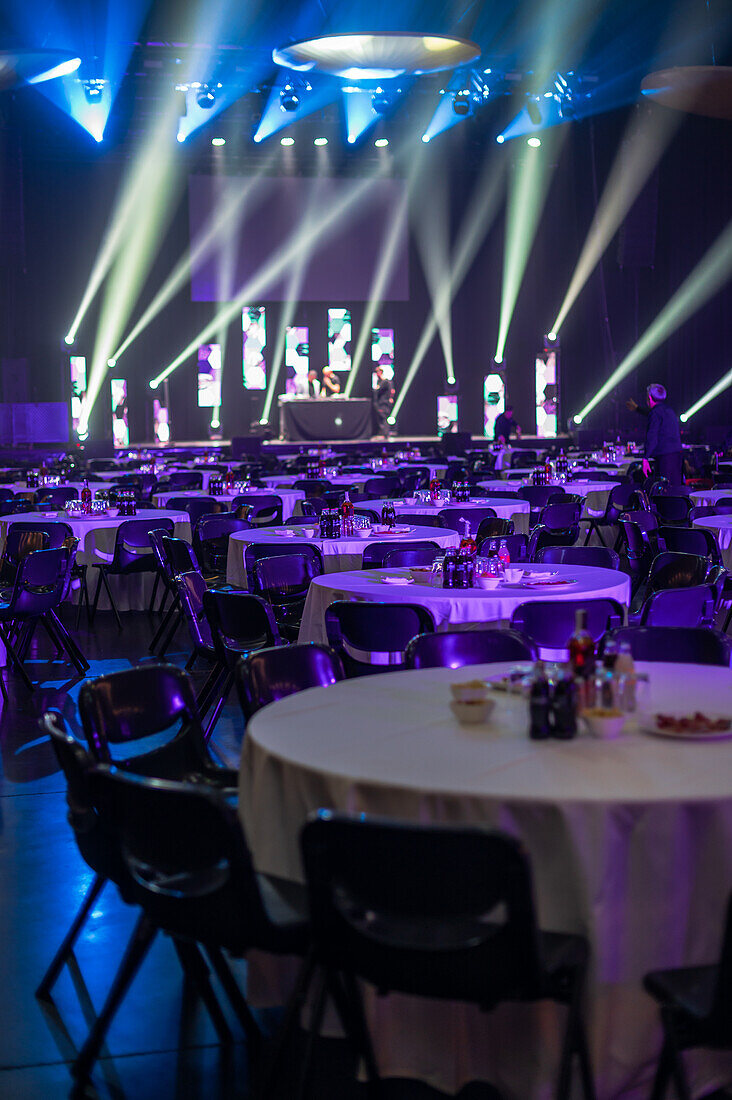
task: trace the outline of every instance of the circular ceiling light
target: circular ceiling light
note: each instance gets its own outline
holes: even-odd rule
[[[428,35],[395,32],[382,34],[348,34],[324,36],[289,44],[273,51],[273,59],[277,64],[300,71],[320,72],[351,80],[368,79],[374,80],[394,78],[406,74],[419,75],[441,71],[472,63],[480,56],[480,48],[469,40],[445,35]]]
[[[641,84],[642,94],[665,106],[704,116],[732,120],[732,66],[684,66],[651,73],[644,78]]]

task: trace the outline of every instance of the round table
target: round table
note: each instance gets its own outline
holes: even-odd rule
[[[732,500],[732,487],[725,489],[714,489],[700,490],[689,494],[690,499],[695,506],[710,507],[715,507],[720,500],[725,499]]]
[[[285,489],[275,491],[268,489],[251,489],[239,492],[216,494],[215,499],[220,502],[231,505],[235,499],[245,498],[244,502],[255,504],[258,498],[265,497],[278,496],[282,501],[283,512],[282,517],[284,521],[291,518],[295,512],[296,505],[305,498],[305,493],[299,490]],[[189,498],[193,499],[208,495],[200,490],[186,490],[184,491],[169,491],[153,494],[153,502],[159,507],[164,507],[171,498]]]
[[[93,601],[97,572],[91,567],[96,563],[112,561],[117,529],[125,520],[134,518],[141,519],[172,519],[174,523],[174,536],[191,541],[191,530],[189,518],[186,512],[138,509],[136,517],[96,516],[68,516],[65,511],[42,511],[0,517],[0,543],[4,546],[8,527],[14,522],[48,522],[59,521],[68,525],[79,542],[76,558],[77,562],[88,566],[87,583]],[[132,610],[147,610],[154,581],[154,573],[123,576],[110,576],[109,581],[119,611]],[[100,610],[109,609],[109,601],[102,587],[98,606]]]
[[[478,588],[460,590],[432,587],[430,574],[425,579],[402,585],[389,584],[383,581],[384,575],[409,574],[409,570],[379,569],[337,573],[314,578],[310,586],[303,614],[299,642],[327,642],[324,618],[326,608],[335,600],[367,600],[392,603],[416,603],[430,610],[439,632],[471,624],[474,629],[489,623],[507,625],[515,608],[521,604],[534,600],[612,598],[627,607],[630,599],[630,578],[622,572],[610,569],[572,565],[530,565],[526,567],[534,574],[557,574],[557,578],[572,578],[575,583],[548,588],[501,584],[498,588],[488,591]]]
[[[449,711],[449,682],[504,674],[511,665],[499,664],[457,670],[430,669],[359,678],[293,695],[263,709],[250,721],[242,747],[239,812],[258,870],[300,882],[302,878],[297,835],[308,814],[321,807],[415,821],[499,827],[522,839],[531,860],[539,924],[543,929],[585,934],[592,948],[585,1013],[600,1100],[646,1100],[660,1043],[657,1005],[642,991],[642,975],[650,969],[703,964],[718,959],[726,901],[732,879],[732,741],[668,741],[629,729],[616,741],[602,741],[583,734],[572,741],[529,741],[527,705],[520,697],[499,694],[488,725],[460,726]],[[505,1005],[488,1015],[471,1006],[392,995],[381,999],[367,989],[366,1007],[381,1073],[416,1077],[453,1094],[472,1078],[493,1081],[504,1095],[527,1100],[547,1100],[553,1093],[562,1009],[551,1004]],[[650,710],[729,709],[732,670],[710,666],[638,664],[650,676]],[[696,1097],[730,1080],[730,1055],[685,1054]],[[277,1001],[274,983],[283,973],[259,957],[250,985],[259,1004]]]
[[[303,535],[303,530],[313,530],[312,525],[305,522],[302,529],[270,527],[232,533],[229,539],[227,565],[227,582],[234,587],[247,588],[247,581],[244,557],[246,545],[253,542],[268,542],[296,546],[303,543],[316,546],[323,554],[326,573],[339,573],[345,570],[361,568],[364,547],[379,542],[395,542],[432,541],[442,548],[459,546],[460,537],[455,531],[440,528],[412,526],[407,534],[371,535],[364,538],[331,539],[309,538]]]
[[[400,515],[413,516],[438,513],[444,508],[459,508],[469,510],[489,507],[495,512],[497,517],[513,520],[515,532],[528,534],[529,526],[530,505],[527,501],[483,498],[476,499],[464,504],[452,502],[435,505],[430,502],[421,502],[409,505],[402,500],[392,498],[358,502],[356,508],[370,508],[380,511],[387,499],[393,501],[396,512]]]
[[[706,529],[711,531],[715,538],[719,547],[725,569],[732,570],[732,515],[722,515],[720,516],[707,516],[694,520],[692,526]]]

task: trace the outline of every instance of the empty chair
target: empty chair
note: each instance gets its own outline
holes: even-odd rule
[[[437,513],[404,513],[396,511],[396,519],[398,523],[405,523],[416,526],[429,526],[445,528],[446,524],[441,514]]]
[[[250,529],[251,525],[247,520],[236,517],[233,511],[201,516],[193,529],[192,545],[204,576],[214,578],[225,577],[228,553],[229,537],[232,532]]]
[[[492,536],[478,539],[478,554],[486,556],[498,554],[502,542],[506,543],[511,562],[527,561],[527,553],[528,541],[525,534],[515,534]]]
[[[404,667],[403,655],[408,643],[416,634],[434,631],[434,620],[426,609],[418,605],[363,602],[336,601],[327,608],[325,618],[328,643],[340,657],[347,675],[351,677],[386,672]]]
[[[189,516],[191,528],[194,529],[199,520],[204,516],[224,513],[228,510],[228,505],[214,497],[208,496],[202,496],[187,498],[185,509]]]
[[[409,642],[405,652],[405,663],[408,668],[430,668],[434,667],[457,668],[470,665],[507,661],[530,661],[536,659],[536,648],[532,642],[517,631],[509,629],[485,629],[481,630],[437,632],[418,635]]]
[[[566,650],[568,641],[575,629],[575,615],[579,608],[587,611],[587,629],[596,643],[607,630],[621,626],[624,618],[623,607],[618,601],[610,598],[581,600],[538,600],[522,604],[515,608],[510,621],[511,627],[527,636],[539,649],[556,650]]]
[[[675,1095],[682,1100],[692,1096],[687,1080],[682,1055],[684,1050],[706,1048],[717,1050],[732,1050],[732,1013],[730,1009],[730,976],[732,972],[732,894],[727,903],[721,950],[718,961],[712,964],[650,972],[645,975],[643,982],[645,990],[658,1003],[663,1031],[663,1043],[658,1062],[652,1092],[652,1100],[665,1100],[669,1092],[669,1085],[673,1080]]]
[[[203,473],[199,471],[173,471],[166,475],[165,479],[172,488],[179,490],[201,490],[203,486]]]
[[[401,547],[396,549],[387,550],[382,563],[385,568],[426,567],[431,566],[438,555],[442,552],[439,547],[431,543],[423,543],[418,547],[411,549]]]
[[[708,585],[696,585],[688,587],[666,589],[651,593],[645,601],[640,611],[639,622],[642,626],[681,627],[711,627],[714,623],[716,596],[714,588]]]
[[[544,548],[552,546],[565,546],[570,547],[575,545],[579,538],[579,524],[565,529],[549,529],[538,523],[532,530],[528,545],[527,554],[529,561],[538,561],[538,555]]]
[[[370,543],[364,547],[362,562],[362,569],[380,568],[384,565],[386,555],[395,550],[408,551],[416,551],[427,549],[433,552],[433,559],[441,551],[436,543],[429,541],[410,542],[405,540],[398,542],[378,542]]]
[[[539,523],[550,531],[565,530],[572,528],[578,524],[582,508],[580,504],[573,502],[563,502],[559,503],[551,503],[542,508],[539,518]]]
[[[30,530],[20,524],[12,523],[8,528],[2,558],[0,562],[0,585],[7,586],[14,584],[21,562],[31,553],[50,548],[50,535],[43,526],[34,527]]]
[[[688,587],[702,584],[705,580],[710,564],[705,556],[687,553],[665,551],[655,555],[646,580],[651,591],[658,591],[662,589]]]
[[[43,504],[48,507],[63,509],[69,500],[79,500],[79,494],[77,489],[69,486],[59,486],[39,489],[34,496],[34,502],[36,505]]]
[[[585,545],[589,543],[593,530],[597,533],[599,539],[603,546],[606,545],[603,535],[603,529],[611,528],[617,525],[622,513],[628,510],[631,506],[635,491],[635,485],[630,483],[615,486],[610,492],[602,515],[598,516],[588,515],[589,523],[586,534]],[[619,544],[616,538],[615,550]]]
[[[285,638],[292,641],[297,639],[306,599],[312,578],[323,573],[323,561],[311,555],[294,550],[289,554],[281,554],[270,557],[258,557],[254,563],[254,582],[253,591],[262,596],[271,606],[280,632]]]
[[[381,475],[369,478],[364,482],[363,491],[367,493],[375,493],[377,498],[390,497],[399,493],[401,489],[401,480],[398,474],[391,475]]]
[[[658,521],[653,513],[633,511],[622,514],[619,520],[622,536],[626,546],[628,569],[633,582],[634,591],[647,574],[653,559],[659,550],[658,537]]]
[[[618,569],[620,560],[617,552],[603,545],[604,546],[548,546],[539,551],[536,560],[543,563],[557,564],[584,565],[603,568]]]
[[[233,511],[238,512],[254,527],[272,526],[282,524],[282,513],[283,509],[282,498],[274,494],[263,494],[257,497],[241,495],[234,498],[231,507]]]
[[[692,523],[696,519],[717,515],[728,515],[732,514],[732,497],[730,505],[723,505],[718,500],[714,506],[696,506],[691,509],[689,513],[689,521]]]
[[[650,498],[653,509],[663,524],[689,524],[689,513],[694,503],[687,496],[677,495],[654,495]]]
[[[293,485],[293,489],[304,491],[306,498],[314,498],[321,497],[324,493],[333,489],[334,487],[331,482],[326,479],[318,478],[303,478],[295,481]]]
[[[128,576],[144,573],[156,573],[158,568],[156,557],[153,553],[149,535],[150,530],[163,530],[171,536],[174,529],[173,519],[151,515],[149,518],[137,518],[123,521],[117,529],[113,554],[111,560],[100,563],[93,563],[93,567],[99,571],[98,580],[91,612],[91,621],[95,618],[102,584],[106,591],[119,629],[122,630],[122,623],[109,582],[109,576]]]
[[[698,527],[660,526],[658,534],[661,541],[667,551],[677,552],[707,557],[712,564],[721,564],[721,556],[718,544],[711,530]]]
[[[551,486],[532,486],[524,487],[518,490],[518,497],[529,502],[530,506],[530,526],[533,527],[539,520],[542,509],[552,502],[561,502],[564,495],[564,490]]]
[[[460,531],[465,530],[465,523],[471,535],[476,536],[481,522],[486,519],[493,519],[497,518],[495,510],[490,507],[463,507],[457,505],[446,507],[440,510],[439,515],[443,518],[445,526],[449,529]]]
[[[705,628],[646,626],[630,626],[614,629],[607,634],[605,641],[611,639],[617,643],[628,642],[635,660],[719,665],[729,668],[732,658],[732,638],[717,630]]]
[[[312,642],[303,644],[265,648],[239,660],[235,668],[235,679],[241,706],[246,720],[264,706],[286,696],[311,687],[329,686],[346,678],[340,657],[328,646]]]
[[[483,539],[495,537],[504,537],[514,534],[514,524],[512,520],[498,517],[489,517],[480,521],[475,537],[477,542],[481,542]]]
[[[320,549],[304,538],[300,539],[294,537],[285,543],[252,542],[245,546],[244,559],[249,591],[256,591],[255,563],[261,558],[270,558],[282,555],[289,556],[296,554],[301,556],[310,563],[312,576],[321,575],[325,572],[323,555]]]
[[[565,933],[542,933],[537,926],[529,862],[520,842],[510,835],[481,828],[416,825],[341,815],[322,809],[305,824],[300,839],[309,897],[314,961],[326,973],[313,1017],[319,1023],[325,998],[332,998],[344,1028],[366,1066],[370,1094],[379,1095],[379,1076],[365,1020],[357,978],[381,991],[472,1003],[488,1011],[504,1001],[554,1001],[567,1006],[556,1097],[565,1100],[570,1096],[574,1059],[578,1060],[584,1100],[593,1100],[595,1092],[580,1008],[589,951],[585,938]],[[490,1014],[485,1014],[485,1027],[490,1028]]]

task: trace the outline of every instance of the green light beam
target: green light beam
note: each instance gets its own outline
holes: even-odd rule
[[[432,181],[429,216],[425,216],[425,210],[415,211],[414,231],[428,288],[441,345],[448,379],[454,378],[452,339],[451,299],[439,293],[449,267],[449,203],[447,193],[448,184],[446,174],[442,173]],[[439,300],[441,309],[436,308]]]
[[[586,417],[620,382],[658,347],[723,286],[732,275],[732,220],[712,245],[618,367],[580,413],[574,417],[575,423],[581,423]]]
[[[732,369],[721,378],[700,398],[685,412],[680,416],[680,420],[685,423],[701,409],[726,389],[732,385]]]

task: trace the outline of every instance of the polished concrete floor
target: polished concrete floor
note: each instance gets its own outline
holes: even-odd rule
[[[59,709],[71,730],[80,735],[76,707],[80,682],[69,665],[51,661],[51,649],[43,636],[28,665],[34,680],[43,683],[31,696],[13,675],[5,674],[9,697],[0,710],[0,945],[0,1099],[5,1100],[44,1100],[71,1095],[70,1064],[103,1000],[136,917],[118,898],[110,885],[103,892],[80,939],[73,968],[65,969],[53,991],[53,1002],[39,1002],[33,994],[92,877],[79,856],[66,818],[65,785],[52,751],[38,727],[38,716],[47,708]],[[168,939],[159,936],[112,1026],[88,1095],[136,1100],[171,1100],[175,1098],[245,1100],[253,1095],[244,1038],[223,1052],[201,1005],[184,998],[180,967]],[[126,613],[122,635],[117,630],[110,613],[99,613],[92,632],[83,622],[78,638],[91,664],[90,677],[147,659],[152,631],[151,619],[144,613]],[[364,1088],[353,1083],[351,1058],[343,1042],[325,1041],[318,1044],[311,1095],[319,1100],[360,1100]],[[214,746],[225,762],[237,765],[242,735],[241,715],[232,695],[217,728]],[[404,1100],[437,1100],[442,1094],[413,1082],[390,1082],[387,1095]],[[495,1100],[495,1091],[477,1083],[461,1091],[461,1100]],[[296,1058],[285,1068],[281,1097],[293,1097]],[[183,632],[168,656],[181,664],[187,657]],[[270,1032],[277,1025],[276,1013],[261,1014],[261,1025]],[[245,965],[239,965],[238,975],[245,982]]]

